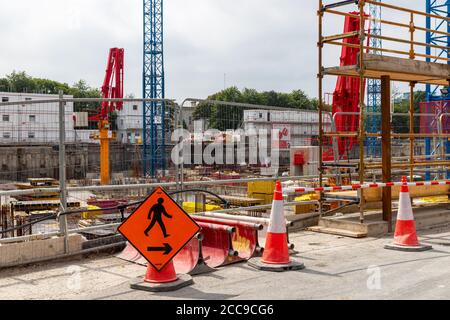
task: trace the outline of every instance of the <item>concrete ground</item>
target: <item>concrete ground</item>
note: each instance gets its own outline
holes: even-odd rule
[[[418,233],[423,244],[433,244],[434,250],[426,252],[412,253],[384,250],[383,246],[391,242],[392,236],[381,238],[354,239],[309,232],[302,232],[291,234],[291,241],[295,243],[298,252],[294,257],[306,264],[306,270],[281,273],[271,273],[254,270],[243,263],[221,268],[216,272],[194,277],[195,284],[176,292],[156,294],[131,290],[128,281],[145,273],[145,268],[105,255],[78,260],[65,261],[0,271],[0,299],[206,299],[210,300],[221,299],[276,299],[417,299],[450,299],[450,225]]]

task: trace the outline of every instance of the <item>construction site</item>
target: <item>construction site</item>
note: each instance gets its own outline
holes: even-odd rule
[[[60,299],[67,300],[367,300],[449,300],[450,292],[450,0],[395,1],[391,0],[312,0],[316,22],[308,28],[317,41],[304,43],[305,50],[313,51],[317,62],[306,81],[316,83],[315,102],[305,108],[202,97],[177,99],[166,96],[166,87],[173,85],[165,79],[164,40],[168,35],[163,0],[143,0],[142,50],[142,96],[133,97],[125,92],[127,48],[115,47],[102,54],[108,63],[95,71],[104,78],[99,97],[76,97],[60,89],[59,93],[0,91],[0,300]]]

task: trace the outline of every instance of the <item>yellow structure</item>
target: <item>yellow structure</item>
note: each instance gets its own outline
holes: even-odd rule
[[[263,204],[268,204],[272,203],[276,182],[274,181],[258,181],[254,182],[249,182],[248,185],[248,197],[250,198],[261,199],[263,202]]]
[[[192,214],[198,212],[202,212],[203,210],[203,204],[199,203],[189,202],[183,202],[183,208],[187,213]],[[216,205],[212,205],[206,204],[205,207],[206,212],[218,210],[222,209],[221,208],[221,207]]]
[[[102,212],[100,211],[98,211],[92,212],[93,210],[97,210],[101,209],[100,207],[91,205],[88,205],[87,207],[88,211],[81,214],[82,219],[86,220],[90,219],[94,219],[98,218],[99,214],[100,216]],[[91,212],[89,212],[90,210]]]
[[[304,214],[314,212],[317,206],[317,204],[307,204],[303,205],[296,205],[295,208],[295,214]],[[306,194],[295,198],[295,202],[301,202],[306,201],[304,202],[310,201],[319,200],[320,196],[315,193],[311,193],[313,194]]]
[[[110,178],[109,145],[110,141],[116,139],[116,133],[110,133],[110,124],[108,120],[99,120],[99,134],[96,134],[91,138],[95,140],[100,140],[100,179],[102,185],[106,185],[110,184]]]

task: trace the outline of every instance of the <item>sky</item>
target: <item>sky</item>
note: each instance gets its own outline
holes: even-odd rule
[[[301,88],[311,97],[317,97],[317,6],[318,0],[165,0],[164,5],[164,22],[166,97],[182,101],[185,97],[202,98],[230,86],[287,92]],[[125,93],[142,97],[142,0],[41,0],[37,1],[21,0],[0,0],[0,77],[15,71],[26,71],[30,76],[47,78],[72,84],[83,78],[91,87],[100,87],[103,80],[109,47],[121,47],[125,49]],[[425,6],[425,0],[390,0],[386,2],[423,11]],[[325,30],[328,34],[341,33],[343,26],[343,19],[329,19]],[[325,55],[325,62],[330,66],[338,64],[340,51],[331,49]],[[328,78],[325,82],[325,92],[332,92],[336,80]],[[401,34],[399,30],[386,30],[386,33]],[[393,16],[386,13],[385,18],[400,19],[397,15]],[[409,17],[403,16],[402,21],[407,22]]]

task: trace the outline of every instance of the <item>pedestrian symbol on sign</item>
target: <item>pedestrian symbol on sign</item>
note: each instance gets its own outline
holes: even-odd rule
[[[163,207],[164,199],[159,197],[158,202],[158,203],[152,206],[148,214],[148,220],[151,220],[150,224],[146,230],[145,229],[144,234],[148,237],[150,232],[157,222],[159,225],[163,233],[165,239],[166,238],[167,238],[171,235],[168,235],[166,229],[165,225],[163,221],[163,215],[172,220],[172,216],[168,214],[164,206]],[[152,219],[152,215],[153,213],[153,217]]]
[[[158,271],[162,270],[201,229],[187,212],[185,212],[181,206],[169,196],[163,188],[156,188],[147,198],[123,223],[118,230],[139,253]]]

